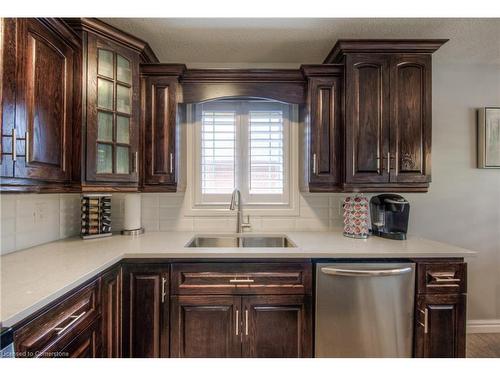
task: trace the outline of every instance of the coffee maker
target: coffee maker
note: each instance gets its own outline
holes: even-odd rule
[[[372,234],[378,236],[385,238],[397,240],[405,240],[407,231],[409,217],[410,205],[408,201],[401,196],[394,194],[380,194],[382,195],[373,196],[370,201],[370,205],[372,229]]]

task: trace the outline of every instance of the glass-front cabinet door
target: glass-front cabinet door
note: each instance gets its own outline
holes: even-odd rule
[[[87,180],[99,182],[138,182],[138,120],[139,112],[138,93],[139,87],[138,74],[139,56],[134,52],[111,42],[101,40],[89,34],[87,65],[88,76],[87,99],[87,150],[86,154],[87,166]]]

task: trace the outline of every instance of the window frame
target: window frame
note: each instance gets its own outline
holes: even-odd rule
[[[201,119],[203,108],[213,108],[222,104],[227,104],[227,108],[233,108],[236,102],[239,106],[236,127],[236,144],[241,138],[239,134],[244,126],[246,135],[243,142],[246,151],[241,150],[242,144],[235,145],[241,153],[245,152],[244,167],[239,167],[242,163],[237,161],[239,156],[235,159],[235,172],[236,188],[240,189],[245,210],[250,214],[256,214],[264,216],[289,215],[298,215],[298,106],[274,101],[244,99],[244,100],[231,99],[233,100],[220,100],[190,105],[188,112],[188,129],[187,140],[188,164],[192,166],[192,170],[188,175],[187,190],[191,200],[185,207],[187,215],[208,215],[217,214],[231,216],[227,209],[230,201],[230,194],[220,194],[208,201],[203,199],[201,192]],[[255,194],[250,197],[246,190],[239,186],[240,179],[237,174],[244,170],[247,175],[244,180],[248,187],[249,172],[248,167],[249,125],[248,118],[244,119],[246,126],[240,124],[242,112],[246,113],[250,110],[272,110],[277,108],[283,112],[283,125],[284,129],[283,140],[284,144],[283,153],[284,171],[283,192],[281,201],[276,201],[274,194]]]

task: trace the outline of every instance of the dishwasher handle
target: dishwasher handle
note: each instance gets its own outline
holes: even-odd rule
[[[383,269],[379,270],[359,269],[344,269],[328,267],[323,267],[325,268],[321,268],[321,272],[328,275],[345,276],[393,276],[398,275],[405,274],[412,271],[412,267],[407,267],[395,269]]]

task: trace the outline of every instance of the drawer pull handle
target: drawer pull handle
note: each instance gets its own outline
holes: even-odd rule
[[[424,313],[424,333],[427,334],[428,334],[428,308],[425,308]]]
[[[58,336],[62,334],[68,329],[72,326],[82,317],[86,314],[86,311],[85,311],[78,315],[72,315],[69,317],[73,319],[65,326],[63,327],[57,327],[53,330],[57,331],[57,334]]]
[[[252,279],[241,279],[233,278],[235,279],[230,279],[229,282],[235,284],[245,284],[254,283],[254,280]]]
[[[26,132],[25,135],[25,162],[27,165],[30,161],[30,157],[29,152],[30,147],[29,142],[30,144],[30,140],[29,136],[30,136],[29,132]]]
[[[165,302],[166,292],[166,287],[167,279],[166,277],[162,277],[162,287],[161,302],[163,303]]]
[[[459,282],[462,280],[455,278],[444,278],[436,277],[435,276],[434,281],[438,283],[455,282]]]
[[[428,284],[427,287],[430,288],[438,288],[451,287],[455,287],[455,288],[459,287],[459,284]]]
[[[16,129],[14,128],[13,127],[11,136],[12,146],[12,160],[15,161],[17,160],[17,138]]]
[[[248,325],[248,309],[245,309],[245,334],[247,337],[249,332]]]
[[[237,337],[239,334],[239,311],[240,310],[236,309],[236,313],[235,316],[236,314],[235,323],[235,331]]]

